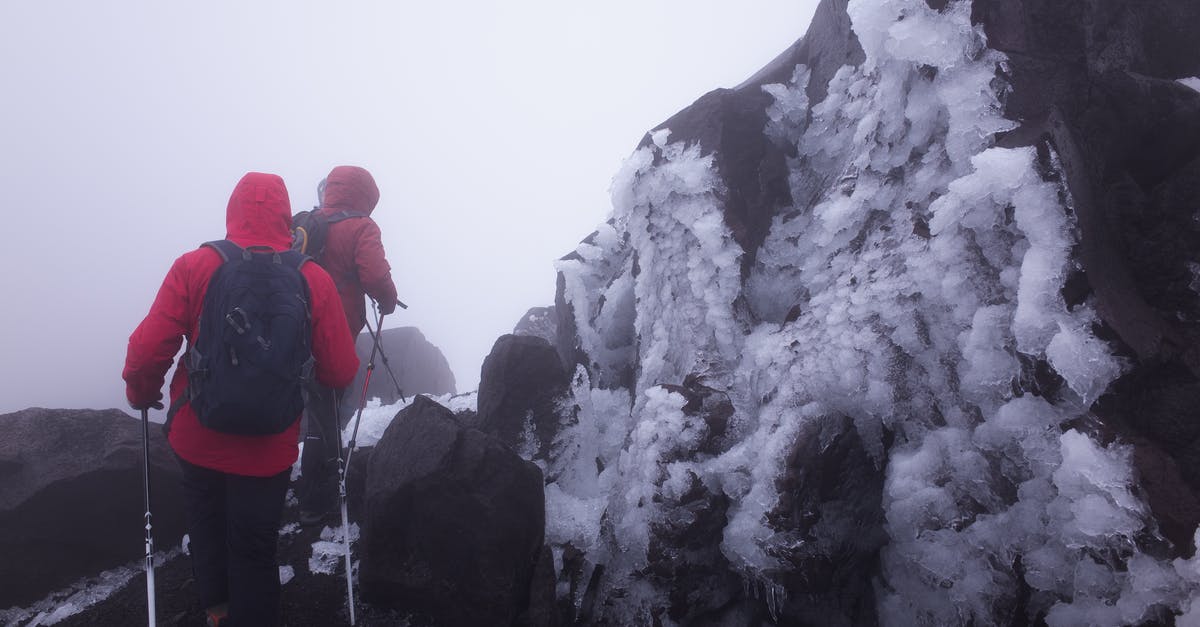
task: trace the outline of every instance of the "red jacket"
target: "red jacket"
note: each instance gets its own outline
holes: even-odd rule
[[[162,398],[161,389],[166,374],[185,337],[192,343],[197,335],[201,308],[210,278],[223,261],[212,248],[203,247],[180,256],[171,267],[148,314],[130,337],[123,377],[127,384],[127,398],[133,406],[145,406]],[[195,465],[237,475],[270,476],[284,471],[297,460],[299,418],[282,434],[263,436],[241,436],[215,432],[201,425],[189,404],[184,404],[171,423],[168,441],[179,457]],[[249,173],[237,184],[227,207],[227,238],[241,246],[267,246],[275,250],[287,250],[290,245],[291,212],[287,191],[281,178],[272,174]],[[316,379],[329,387],[340,388],[351,384],[359,365],[333,281],[316,263],[305,263],[301,269],[311,292],[312,348],[316,362]],[[170,399],[178,399],[187,386],[187,368],[181,362],[170,384]]]
[[[367,170],[353,166],[337,166],[327,175],[321,212],[329,216],[345,211],[368,217],[347,219],[330,224],[321,263],[333,278],[339,293],[352,336],[356,337],[362,330],[366,321],[365,293],[378,301],[388,314],[393,310],[397,301],[397,291],[390,273],[390,265],[386,259],[379,227],[370,217],[379,199],[379,191],[373,178]]]

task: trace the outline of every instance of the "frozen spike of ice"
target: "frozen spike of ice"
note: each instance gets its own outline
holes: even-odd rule
[[[1109,384],[1122,374],[1123,368],[1121,362],[1112,353],[1108,345],[1090,333],[1077,327],[1060,324],[1058,333],[1053,336],[1046,348],[1046,353],[1048,361],[1074,391],[1088,404],[1097,399],[1107,388]]]

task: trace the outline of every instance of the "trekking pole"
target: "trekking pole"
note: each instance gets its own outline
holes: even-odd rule
[[[340,422],[337,418],[338,399],[335,393],[333,399],[335,421],[334,428],[337,433],[337,448],[339,479],[338,483],[340,511],[342,520],[343,539],[345,544],[345,566],[350,624],[353,627],[355,623],[355,609],[352,579],[352,562],[349,532],[349,524],[346,483],[346,473],[348,462],[348,457],[344,460],[342,453],[342,439]]]
[[[149,443],[149,424],[148,409],[141,409],[142,427],[143,462],[145,514],[145,563],[147,590],[148,616],[148,627],[156,627],[156,614],[155,591],[153,557],[153,543],[150,482]]]
[[[384,365],[400,396],[403,402],[407,402],[403,391],[396,376],[390,367],[390,363],[386,354],[382,348],[380,339],[367,320],[366,327],[370,335],[375,343],[380,345],[379,353]],[[380,328],[378,332],[381,336],[382,329]]]
[[[365,408],[366,402],[366,396],[371,376],[375,366],[375,357],[380,351],[379,336],[376,334],[371,354],[368,363],[364,379],[363,385],[360,392],[360,401],[347,451],[346,460],[348,466],[352,454],[356,444],[356,439],[362,414]],[[380,314],[377,319],[377,324],[381,329],[382,320],[384,315]]]
[[[342,437],[340,421],[336,421],[335,427],[337,431],[339,480],[339,494],[343,531],[343,537],[345,544],[345,565],[350,623],[351,627],[355,626],[355,611],[352,578],[352,561],[349,531],[349,524],[346,482],[346,476],[353,451],[356,445],[356,438],[361,418],[366,402],[366,395],[374,365],[374,359],[379,349],[378,336],[373,346],[360,394],[360,400],[351,437],[344,458],[342,454]],[[383,317],[382,313],[377,320],[377,325],[381,325]],[[337,400],[335,394],[334,404],[336,417]]]

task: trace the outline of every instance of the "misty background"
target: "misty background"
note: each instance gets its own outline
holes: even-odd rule
[[[816,0],[614,0],[610,1],[520,0],[512,2],[443,2],[432,6],[387,2],[5,2],[0,7],[7,34],[0,40],[0,174],[6,218],[4,245],[0,247],[0,413],[31,407],[127,407],[120,375],[128,335],[143,318],[172,260],[204,241],[224,237],[224,208],[235,183],[247,170],[280,174],[288,186],[294,213],[314,205],[316,183],[336,164],[360,165],[373,172],[382,194],[375,212],[400,296],[411,307],[385,319],[385,327],[416,326],[447,355],[461,393],[477,388],[481,362],[498,336],[508,333],[529,307],[552,304],[555,286],[554,260],[573,249],[609,212],[608,183],[645,132],[711,89],[736,86],[805,33]]]

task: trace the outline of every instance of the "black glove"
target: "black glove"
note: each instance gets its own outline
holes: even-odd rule
[[[153,409],[162,410],[164,406],[160,399],[150,402],[136,403],[130,402],[130,406],[134,409],[139,411]]]

